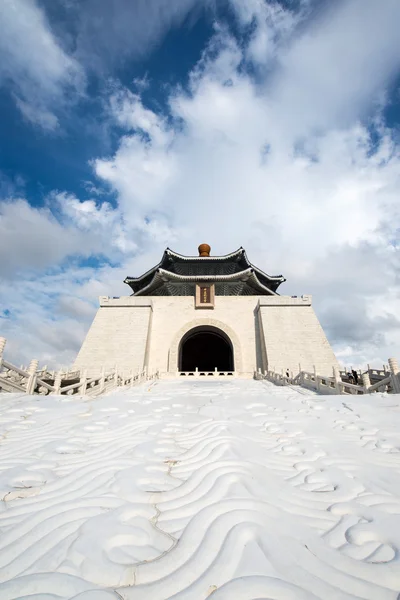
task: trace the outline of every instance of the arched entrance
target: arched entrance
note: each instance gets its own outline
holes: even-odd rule
[[[218,328],[210,326],[199,326],[192,329],[185,334],[182,339],[179,348],[179,371],[195,371],[196,367],[201,371],[232,371],[234,370],[234,355],[232,343],[228,336]]]

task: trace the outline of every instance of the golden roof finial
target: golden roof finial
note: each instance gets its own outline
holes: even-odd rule
[[[211,248],[208,244],[204,243],[202,244],[200,244],[198,248],[200,258],[201,257],[209,257],[210,255]]]

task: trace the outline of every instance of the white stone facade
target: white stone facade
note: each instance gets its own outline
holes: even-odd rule
[[[214,309],[196,309],[194,298],[190,296],[128,296],[117,298],[100,297],[100,306],[73,367],[87,369],[92,372],[116,366],[122,371],[139,371],[146,367],[151,371],[158,370],[161,375],[175,375],[178,369],[179,351],[182,337],[197,326],[211,326],[223,332],[229,339],[233,348],[235,370],[238,375],[251,376],[256,369],[290,370],[297,373],[300,365],[302,369],[313,371],[314,365],[318,373],[330,375],[338,363],[312,307],[311,296],[296,298],[284,296],[216,296]]]

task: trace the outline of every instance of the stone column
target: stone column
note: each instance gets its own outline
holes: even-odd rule
[[[315,382],[315,387],[317,392],[321,391],[320,390],[320,382],[318,378],[317,370],[315,365],[313,365],[314,378]]]
[[[368,391],[371,386],[371,382],[370,380],[369,373],[367,372],[362,374],[362,381],[364,389],[364,393],[369,393]],[[369,369],[368,370],[369,372]]]
[[[397,360],[394,358],[390,358],[389,361],[389,365],[393,390],[394,393],[400,393],[400,372]]]
[[[84,396],[86,394],[87,380],[87,369],[81,371],[80,382],[79,393]]]
[[[28,369],[29,376],[28,379],[27,383],[26,392],[28,394],[33,394],[36,386],[37,374],[37,372],[39,361],[35,359],[33,359],[30,363]]]
[[[54,392],[51,393],[54,395],[60,395],[61,393],[61,386],[62,376],[60,371],[55,374],[54,381]]]
[[[338,367],[333,367],[333,376],[335,384],[335,388],[337,393],[340,394],[340,387],[341,379],[340,374],[337,368]]]
[[[101,394],[104,390],[105,386],[105,369],[104,365],[101,369],[100,381],[99,384],[100,388],[100,392]]]
[[[1,369],[3,358],[4,349],[6,344],[6,338],[2,337],[0,337],[0,371]]]

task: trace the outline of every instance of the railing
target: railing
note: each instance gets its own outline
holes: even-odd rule
[[[135,374],[132,370],[129,374],[118,372],[117,367],[107,371],[104,367],[97,376],[88,376],[87,370],[79,371],[48,371],[46,366],[38,370],[38,360],[32,360],[27,368],[19,368],[3,359],[3,353],[6,343],[5,338],[0,338],[0,391],[13,392],[20,392],[28,394],[53,395],[77,395],[94,397],[121,386],[132,387],[144,381],[155,379],[159,376],[158,372],[150,374],[145,370]]]
[[[221,377],[219,376],[226,377],[236,377],[236,371],[219,371],[216,369],[212,371],[206,371],[200,370],[199,371],[197,367],[194,371],[178,371],[177,374],[178,377]]]
[[[400,393],[400,370],[396,359],[389,359],[389,370],[375,370],[368,368],[368,370],[361,374],[362,385],[354,384],[342,380],[341,376],[343,372],[339,372],[334,366],[333,371],[333,376],[329,377],[317,374],[314,366],[314,373],[301,370],[295,377],[292,373],[287,374],[270,371],[263,372],[259,369],[254,375],[256,379],[265,379],[277,385],[298,385],[325,395],[330,394],[359,395],[377,392]],[[372,371],[375,375],[376,383],[372,384],[369,373]]]
[[[390,370],[389,366],[385,366],[385,364],[383,369],[373,369],[369,367],[369,364],[366,372],[367,372],[372,382],[373,379],[380,380],[385,378],[390,375]]]
[[[362,376],[366,374],[368,375],[372,385],[390,376],[390,369],[388,365],[383,365],[383,369],[374,369],[367,365],[367,369],[364,371],[360,370],[360,369],[356,371],[359,380],[362,381]],[[341,380],[348,383],[351,383],[351,379],[354,379],[353,373],[353,369],[351,366],[350,369],[345,368],[344,370],[340,370],[339,373]]]

